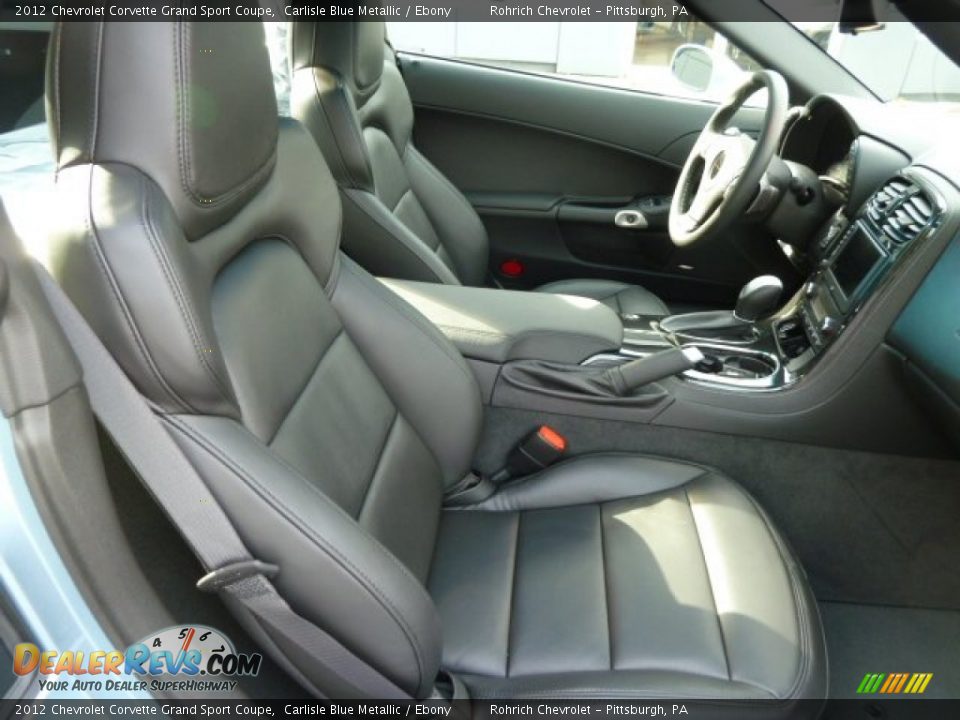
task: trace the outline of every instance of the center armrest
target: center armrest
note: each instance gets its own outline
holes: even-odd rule
[[[616,313],[604,304],[591,299],[563,295],[437,284],[380,278],[381,282],[428,318],[447,336],[465,357],[500,364],[511,360],[534,359],[576,364],[597,353],[616,351],[621,347],[623,336],[622,322]]]

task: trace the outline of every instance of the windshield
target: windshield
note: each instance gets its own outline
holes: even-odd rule
[[[960,68],[931,42],[911,23],[903,19],[893,6],[888,6],[885,12],[882,7],[878,19],[883,21],[877,28],[855,34],[839,32],[837,22],[799,21],[791,23],[837,61],[881,99],[887,101],[960,104]],[[836,6],[834,17],[839,17],[840,0],[825,0],[827,5]],[[767,0],[768,4],[776,8],[779,0]]]

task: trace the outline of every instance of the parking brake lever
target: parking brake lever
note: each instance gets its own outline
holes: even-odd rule
[[[671,348],[609,368],[604,373],[611,386],[619,396],[626,396],[642,386],[655,382],[691,369],[706,358],[698,348],[692,346]]]

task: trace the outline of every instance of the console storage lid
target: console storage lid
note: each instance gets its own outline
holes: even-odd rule
[[[427,317],[449,338],[465,357],[499,364],[518,359],[534,359],[576,364],[595,354],[619,350],[623,337],[623,328],[619,317],[607,306],[594,300],[572,296],[437,284],[381,278],[384,284]]]

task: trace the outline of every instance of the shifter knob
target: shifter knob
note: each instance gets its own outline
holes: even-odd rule
[[[735,306],[734,315],[739,319],[750,323],[771,315],[776,309],[782,293],[783,285],[778,277],[770,275],[764,275],[753,279],[744,286],[739,295]]]

